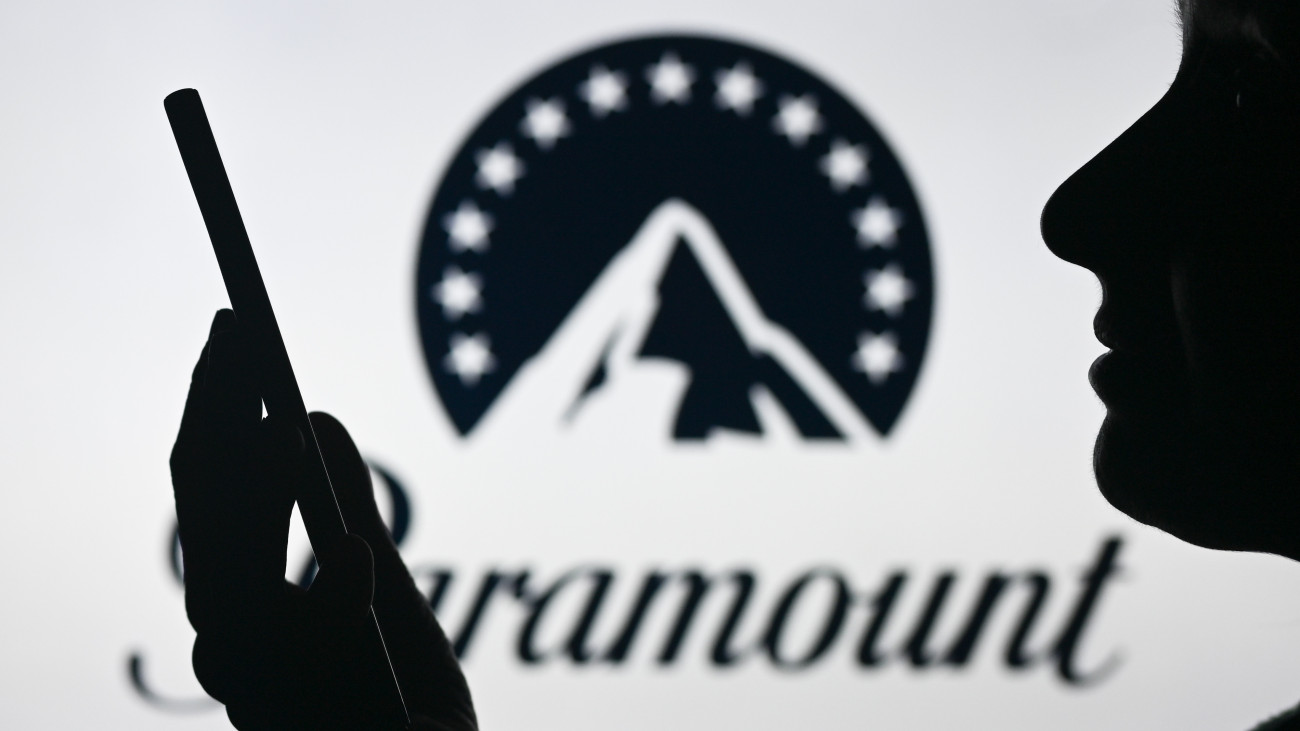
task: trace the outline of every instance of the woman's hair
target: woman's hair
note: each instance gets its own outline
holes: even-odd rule
[[[1198,34],[1212,38],[1243,37],[1257,43],[1271,55],[1295,69],[1300,69],[1300,3],[1293,0],[1179,0],[1179,16],[1186,41]]]

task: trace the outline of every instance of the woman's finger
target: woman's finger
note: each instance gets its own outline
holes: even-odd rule
[[[251,436],[261,420],[261,398],[255,383],[254,365],[233,311],[221,310],[214,319],[209,340],[208,361],[202,392],[204,435],[221,448],[236,455],[246,452],[251,445]]]
[[[390,659],[397,674],[409,711],[421,713],[449,728],[472,729],[476,724],[468,687],[449,643],[427,602],[416,586],[377,510],[368,468],[344,427],[327,413],[312,413],[312,424],[349,530],[363,537],[373,551],[375,579],[373,607],[387,640]]]

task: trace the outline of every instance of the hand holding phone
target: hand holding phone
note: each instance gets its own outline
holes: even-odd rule
[[[323,575],[357,575],[344,565],[359,561],[359,550],[350,536],[331,483],[329,471],[305,407],[241,217],[200,98],[194,89],[183,89],[168,96],[164,104],[222,273],[235,315],[214,323],[214,335],[209,344],[208,361],[215,355],[217,335],[224,335],[222,373],[213,373],[210,361],[203,376],[228,380],[225,393],[190,396],[201,405],[187,404],[187,421],[204,420],[208,428],[225,425],[227,432],[249,432],[248,444],[239,444],[240,434],[197,434],[182,427],[177,449],[184,454],[205,456],[209,473],[235,468],[218,462],[254,464],[226,483],[189,471],[178,478],[187,485],[176,485],[183,551],[188,554],[186,519],[181,513],[183,489],[189,504],[221,505],[222,496],[194,495],[194,485],[207,490],[248,489],[251,482],[272,496],[277,486],[262,483],[272,463],[284,466],[284,454],[256,457],[246,452],[266,451],[265,444],[257,445],[261,402],[281,433],[295,433],[302,453],[292,458],[294,495]],[[347,660],[351,689],[375,707],[365,710],[373,728],[408,728],[410,720],[377,619],[366,597],[364,627],[356,636],[350,647],[355,656]],[[279,606],[262,611],[255,607],[227,606],[228,612],[266,620],[266,626],[274,626],[286,610]],[[235,542],[230,551],[240,553],[236,536],[206,535],[192,528],[189,541]],[[241,661],[256,664],[267,647],[250,647]],[[227,438],[233,441],[224,450],[204,451],[204,446]],[[302,638],[299,643],[328,645],[339,638]],[[257,494],[250,509],[276,513],[274,505],[257,506]],[[311,699],[311,688],[292,691],[295,698]],[[202,620],[195,655],[197,669],[204,630]],[[227,576],[231,586],[246,586],[245,577]],[[222,606],[222,598],[212,593],[201,601]],[[209,516],[190,514],[190,525],[202,524]],[[223,644],[239,644],[245,637],[222,637]],[[228,522],[232,530],[242,526],[237,515]],[[258,638],[262,646],[285,638]],[[182,474],[197,462],[182,460]],[[173,475],[177,481],[177,453],[173,452]],[[257,475],[259,460],[269,467]],[[249,566],[265,566],[254,556]],[[187,594],[192,621],[196,613]],[[258,685],[281,681],[262,678]],[[283,572],[283,547],[278,560]],[[278,515],[269,519],[278,526]]]

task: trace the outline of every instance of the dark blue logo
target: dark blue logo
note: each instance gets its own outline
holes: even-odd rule
[[[747,45],[705,37],[662,36],[612,43],[562,61],[517,88],[476,127],[447,169],[428,212],[418,265],[416,306],[427,365],[447,413],[462,435],[513,418],[552,420],[556,428],[621,428],[649,421],[665,438],[701,439],[720,431],[801,438],[851,438],[890,432],[914,387],[926,348],[933,302],[932,265],[923,215],[900,162],[862,112],[825,82],[791,62]]]

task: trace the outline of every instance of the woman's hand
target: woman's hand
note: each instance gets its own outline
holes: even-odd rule
[[[469,690],[445,636],[410,576],[378,512],[367,467],[343,426],[327,414],[311,414],[312,425],[350,535],[336,545],[308,592],[284,580],[289,522],[298,483],[303,477],[304,440],[294,427],[261,417],[261,401],[254,384],[252,366],[232,311],[219,311],[194,374],[171,464],[184,564],[187,614],[197,633],[193,653],[194,672],[207,692],[226,705],[229,718],[238,729],[374,729],[385,678],[366,660],[373,635],[369,611],[372,603],[415,728],[464,731],[477,728]]]

